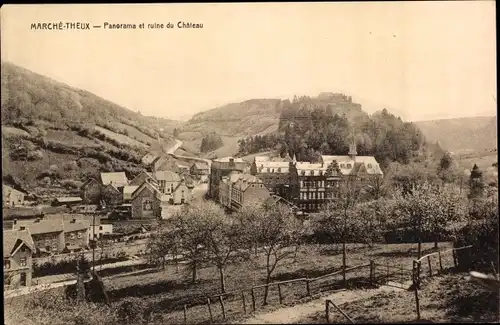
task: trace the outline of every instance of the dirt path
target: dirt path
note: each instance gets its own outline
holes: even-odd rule
[[[325,300],[328,299],[332,300],[335,304],[340,305],[349,302],[368,298],[383,292],[392,292],[404,289],[387,286],[382,286],[376,289],[360,290],[352,290],[342,291],[327,295],[309,302],[291,307],[283,308],[271,312],[254,315],[254,316],[239,323],[240,324],[293,324],[299,322],[306,316],[315,314],[325,309]]]

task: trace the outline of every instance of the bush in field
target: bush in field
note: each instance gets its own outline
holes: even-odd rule
[[[62,186],[68,189],[78,189],[84,184],[80,181],[78,181],[69,179],[65,179],[60,182]]]
[[[127,297],[122,300],[116,308],[116,312],[118,320],[123,324],[143,324],[148,317],[147,309],[148,309],[147,301],[141,298],[135,297]]]

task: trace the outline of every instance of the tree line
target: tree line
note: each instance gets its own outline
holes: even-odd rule
[[[338,109],[335,103],[304,97],[285,100],[280,102],[280,114],[279,127],[277,132],[265,135],[250,136],[239,141],[239,148],[240,154],[249,154],[271,149],[279,148],[281,156],[296,154],[298,160],[307,161],[318,161],[320,155],[347,154],[353,137],[357,145],[357,151],[359,155],[373,155],[384,167],[394,161],[405,164],[409,163],[412,159],[420,154],[425,145],[425,138],[414,124],[406,122],[391,114],[385,109],[370,116],[360,110],[357,106]]]

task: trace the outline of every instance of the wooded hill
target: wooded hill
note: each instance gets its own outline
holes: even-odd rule
[[[140,157],[148,151],[158,152],[174,143],[172,135],[173,130],[180,122],[159,118],[145,116],[127,109],[84,90],[74,88],[10,63],[1,62],[2,152],[2,167],[3,179],[20,189],[29,190],[47,187],[54,188],[60,187],[75,188],[89,177],[98,177],[100,171],[123,170],[131,174],[135,174],[140,166]]]

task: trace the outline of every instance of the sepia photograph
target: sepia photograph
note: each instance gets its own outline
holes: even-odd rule
[[[245,324],[495,323],[500,321],[496,44],[496,1],[435,1],[111,4],[6,4],[0,8],[1,54],[1,114],[4,325]]]

